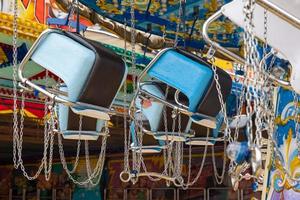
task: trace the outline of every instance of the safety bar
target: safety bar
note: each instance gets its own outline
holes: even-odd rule
[[[219,44],[218,43],[211,40],[208,35],[208,29],[211,23],[215,21],[223,15],[222,12],[222,10],[219,10],[211,16],[204,22],[203,27],[202,35],[204,40],[211,46],[217,50],[224,55],[235,61],[241,63],[239,64],[244,64],[245,62],[245,60],[241,57],[237,55],[223,47]]]

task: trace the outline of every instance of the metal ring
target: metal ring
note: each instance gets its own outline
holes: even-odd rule
[[[175,178],[174,178],[173,182],[176,187],[182,187],[184,182],[183,178],[181,177],[183,176],[179,176]]]
[[[129,182],[131,180],[132,176],[129,172],[123,171],[122,171],[119,176],[121,181],[124,182]],[[127,175],[127,179],[126,177]]]

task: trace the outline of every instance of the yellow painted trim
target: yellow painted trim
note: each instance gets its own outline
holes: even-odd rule
[[[34,41],[48,26],[43,24],[38,23],[27,19],[22,18],[18,18],[17,20],[18,26],[18,37],[20,38]],[[0,32],[5,34],[12,35],[13,33],[13,15],[12,15],[5,13],[0,13]]]

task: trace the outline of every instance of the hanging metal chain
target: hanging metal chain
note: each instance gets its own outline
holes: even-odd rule
[[[136,65],[135,40],[136,35],[135,22],[135,2],[134,0],[130,0],[130,4],[131,28],[131,63],[133,75],[133,87],[135,90],[137,85],[136,82]],[[138,147],[137,151],[132,151],[132,169],[135,173],[139,173],[140,171],[141,163],[143,158],[142,157],[142,134],[141,127],[142,119],[138,121],[140,122],[135,121],[136,138],[137,146]],[[129,171],[129,164],[127,164],[129,159],[129,153],[130,139],[130,135],[128,132],[128,139],[125,151],[125,153],[127,157],[124,161],[124,165],[126,164],[125,169]],[[138,179],[131,179],[134,185]],[[124,137],[126,133],[127,132],[124,132]]]
[[[251,117],[253,112],[251,102],[252,96],[251,92],[252,88],[251,86],[252,82],[248,79],[253,76],[253,70],[251,64],[251,56],[249,55],[253,55],[251,50],[251,44],[252,46],[251,40],[252,26],[253,9],[253,1],[251,0],[246,0],[244,4],[244,10],[243,8],[244,16],[245,31],[244,34],[244,50],[246,58],[246,64],[245,64],[247,84],[246,99],[246,114],[248,119],[247,124],[247,129],[248,145],[251,146],[253,141],[252,134],[252,121]]]
[[[183,143],[181,142],[175,142],[174,139],[170,140],[169,139],[170,136],[168,135],[169,131],[167,125],[167,119],[166,106],[164,106],[163,113],[163,118],[165,130],[166,143],[166,147],[163,151],[164,165],[164,169],[161,174],[162,176],[175,177],[181,177],[181,173],[183,160]],[[181,116],[177,113],[178,112],[173,110],[172,115],[172,130],[171,135],[175,135],[176,121],[178,115],[178,122],[181,123]],[[147,168],[142,158],[141,162],[137,159],[138,160],[133,163],[140,163],[145,173],[148,173]],[[162,179],[160,178],[154,178],[149,175],[150,176],[148,176],[151,181],[158,181]],[[165,98],[167,98],[169,89],[168,85],[166,88],[165,94]],[[181,124],[178,124],[178,132],[181,132]],[[141,121],[139,127],[142,128],[142,124]],[[167,181],[167,185],[171,184],[169,183],[171,182]],[[143,113],[143,107],[140,112]],[[141,145],[142,144],[138,141],[139,145]],[[175,148],[173,151],[173,144]],[[141,138],[138,139],[140,142]],[[135,157],[134,160],[136,159]]]
[[[17,78],[17,72],[18,64],[17,60],[18,54],[17,50],[18,50],[17,44],[18,36],[18,0],[14,0],[13,9],[13,42],[12,40],[13,46],[13,159],[14,167],[17,169],[19,165],[17,161],[17,147],[19,139],[18,132],[19,132],[18,127],[18,116],[17,97],[17,83],[18,85]]]
[[[86,167],[87,177],[90,177],[92,172],[90,171],[92,171],[91,168],[89,156],[89,145],[87,140],[83,141],[85,142],[85,157]]]
[[[259,70],[260,79],[258,80],[260,84],[259,83],[258,91],[260,94],[258,100],[260,112],[258,112],[258,119],[256,125],[258,127],[259,131],[259,137],[257,143],[259,147],[261,147],[262,137],[261,132],[265,125],[263,125],[263,120],[267,120],[269,99],[267,98],[270,97],[268,94],[271,89],[272,85],[268,84],[268,76],[266,75],[268,72],[268,67],[266,61],[258,65],[259,69],[258,72]],[[268,14],[267,10],[264,10],[264,37],[263,54],[263,58],[268,55],[267,54],[267,50],[268,46],[267,44],[268,24]],[[273,63],[275,60],[275,56],[274,56],[270,64],[270,68],[272,67]]]
[[[22,158],[23,134],[23,130],[24,126],[22,125],[24,122],[24,107],[25,105],[24,98],[25,100],[23,91],[22,94],[21,109],[20,126],[20,131],[19,140],[17,143],[18,161],[18,165],[20,168],[24,176],[25,177],[29,180],[32,180],[37,179],[37,178],[40,174],[41,173],[44,166],[44,160],[46,159],[45,156],[46,156],[44,152],[44,155],[42,161],[35,175],[31,176],[28,175],[24,166]]]
[[[76,154],[75,161],[73,165],[73,169],[69,171],[71,172],[69,173],[74,173],[76,171],[79,161],[80,156],[81,140],[82,124],[82,115],[80,115],[79,118],[79,138],[77,142],[77,149]]]
[[[127,84],[126,79],[123,86],[123,107],[124,111],[123,116],[124,122],[123,120],[124,128],[124,167],[123,172],[128,173],[130,173],[129,157],[130,155],[129,148],[130,150],[130,131],[127,132],[128,127],[127,126],[127,115],[125,111],[126,110],[127,98]],[[127,29],[127,22],[125,18],[124,27],[124,39],[125,37],[124,44],[124,52],[123,59],[126,60],[127,58]]]
[[[242,90],[240,94],[238,102],[237,101],[238,106],[237,113],[238,117],[235,129],[234,137],[233,140],[230,136],[229,143],[237,141],[237,140],[239,136],[239,128],[240,120],[242,113],[242,108],[244,104],[245,98],[246,87],[245,84],[245,79],[243,79],[242,86]]]
[[[178,14],[178,18],[176,26],[175,39],[174,43],[174,47],[177,47],[178,46],[178,42],[180,27],[182,22],[182,18],[181,20],[183,14],[182,1],[184,0],[179,0],[179,7]]]
[[[80,131],[79,132],[79,138],[77,142],[77,146],[76,153],[75,161],[73,165],[73,167],[70,171],[70,173],[74,173],[76,170],[79,163],[80,156],[81,142],[81,131]],[[80,129],[79,127],[79,131]]]
[[[107,139],[109,131],[108,127],[108,123],[106,121],[105,126],[105,133],[102,138],[102,143],[101,148],[97,162],[95,167],[93,171],[88,178],[82,181],[79,181],[75,179],[68,169],[67,164],[64,153],[62,139],[61,134],[57,134],[58,138],[58,140],[59,152],[62,165],[68,176],[75,184],[80,185],[93,184],[91,185],[98,184],[99,182],[99,176],[101,177],[105,160],[106,149]],[[94,179],[97,178],[96,182],[93,182],[93,178]]]
[[[209,58],[212,64],[212,68],[214,75],[214,79],[216,84],[216,88],[218,93],[218,98],[220,103],[221,109],[222,114],[223,114],[225,126],[225,134],[224,147],[223,166],[221,175],[218,174],[215,161],[214,148],[214,146],[212,146],[212,158],[214,170],[214,173],[217,183],[220,184],[222,183],[225,176],[226,165],[226,161],[227,159],[225,155],[227,144],[226,138],[230,137],[231,133],[227,116],[226,106],[224,100],[223,101],[223,96],[221,88],[219,81],[219,77],[217,73],[217,68],[214,63],[215,63],[215,59],[212,54]]]
[[[248,80],[248,89],[246,97],[247,99],[247,106],[246,111],[249,118],[247,125],[248,134],[249,138],[248,142],[250,147],[251,147],[253,143],[260,147],[262,139],[262,120],[264,112],[263,111],[264,106],[262,105],[266,102],[261,101],[262,98],[260,98],[263,92],[262,83],[264,79],[264,70],[259,64],[259,56],[257,48],[258,42],[254,34],[253,13],[255,5],[255,1],[251,0],[247,0],[249,1],[245,1],[244,8],[245,32],[244,37],[245,35],[245,49],[247,64],[246,64],[248,75],[247,77],[249,78],[249,75],[253,74],[253,81]],[[255,113],[255,125],[256,127],[254,140],[253,141],[252,128],[252,121],[251,119],[252,113]],[[267,19],[265,13],[265,22],[264,26],[265,28],[264,33],[266,38],[267,30]],[[253,107],[252,109],[251,101],[253,98]]]
[[[218,97],[221,108],[221,113],[223,114],[225,126],[225,136],[226,138],[230,136],[231,135],[231,131],[229,125],[229,123],[227,115],[226,105],[223,99],[223,96],[220,83],[219,81],[219,77],[217,72],[217,68],[215,64],[215,59],[216,58],[213,57],[209,58],[212,64],[212,68],[215,82],[216,84],[216,88],[218,93]]]
[[[167,148],[163,150],[164,165],[164,169],[162,173],[164,175],[168,176],[172,176],[170,172],[170,171],[174,171],[174,165],[172,160],[173,156],[172,157],[174,146],[176,146],[173,140],[169,140],[169,136],[168,134],[169,130],[168,129],[167,110],[167,106],[165,105],[164,105],[163,112],[163,119],[165,132],[166,142],[165,140]],[[175,130],[175,126],[177,114],[177,111],[173,110],[172,113],[172,127],[171,134],[174,134]],[[165,92],[165,99],[167,99],[169,92],[169,87],[167,84]]]
[[[190,181],[191,175],[191,168],[192,162],[191,164],[192,152],[192,145],[189,146],[189,155],[188,174],[188,178],[187,183],[184,183],[183,185],[183,189],[187,189],[190,186],[194,185],[196,182],[200,177],[201,176],[204,165],[206,159],[208,146],[208,141],[210,130],[211,129],[207,128],[206,139],[205,144],[204,151],[200,167],[198,172],[196,176],[193,180],[194,181]]]
[[[79,131],[78,135],[79,139],[78,138],[76,152],[75,161],[73,165],[73,167],[70,171],[67,167],[67,169],[69,172],[71,174],[75,172],[79,163],[80,156],[81,144],[82,121],[82,117],[83,116],[79,115]],[[56,109],[56,122],[59,122],[59,106],[57,103],[55,107]],[[53,86],[53,89],[58,90],[61,83],[61,82],[60,78],[57,82],[57,84]],[[61,132],[60,128],[59,123],[56,124],[58,132],[56,133],[60,134]],[[47,111],[46,109],[44,116],[45,118],[47,114]],[[47,105],[46,108],[47,109]]]
[[[227,143],[228,142],[224,141],[224,146],[223,163],[221,175],[218,174],[218,170],[216,166],[215,155],[214,146],[212,146],[212,160],[213,164],[214,172],[215,179],[218,184],[222,184],[223,181],[225,176],[226,166],[226,159],[227,161],[226,154]]]
[[[24,99],[25,101],[24,91],[22,91],[21,102],[21,107],[20,111],[21,115],[20,120],[20,128],[19,130],[18,117],[17,94],[17,86],[18,82],[17,80],[17,76],[18,60],[17,62],[18,54],[18,49],[17,45],[18,35],[18,1],[14,0],[13,21],[13,76],[13,129],[13,159],[14,167],[17,168],[20,166],[20,168],[26,178],[30,180],[36,179],[40,174],[42,170],[44,165],[43,164],[45,159],[45,154],[39,167],[38,170],[34,176],[29,176],[27,173],[23,164],[22,155],[23,134],[24,124],[24,108],[25,104]]]
[[[263,33],[264,39],[263,54],[265,55],[268,53],[266,52],[268,45],[267,41],[268,27],[268,13],[266,9],[264,9],[264,35]]]
[[[49,136],[52,135],[52,129],[54,122],[54,105],[53,107],[54,102],[53,100],[49,100],[49,98],[45,98],[44,107],[44,151],[43,155],[44,155],[42,162],[44,165],[44,169],[45,179],[48,180],[49,180],[51,171],[51,168],[49,171],[47,161],[49,143],[50,141],[50,147],[52,143],[53,145],[53,136]],[[45,73],[45,88],[47,89],[49,85],[49,72],[46,68]],[[52,162],[50,159],[50,156],[49,159],[49,169]],[[49,111],[49,119],[47,119],[48,109]],[[51,152],[51,147],[50,150]]]
[[[136,37],[135,20],[135,0],[130,0],[130,6],[131,24],[131,64],[133,75],[133,88],[136,89],[136,73],[137,75],[136,68],[136,52],[135,48],[136,42],[135,37]]]
[[[140,119],[134,121],[135,127],[135,136],[136,134],[135,140],[137,147],[137,151],[132,151],[132,170],[135,174],[139,174],[140,173],[143,161],[142,151],[143,145],[143,121],[142,116],[138,118]],[[134,185],[138,180],[135,176],[131,180]],[[139,113],[143,113],[143,107],[141,107],[141,112]]]
[[[46,141],[45,139],[44,142],[44,146],[45,144],[44,151],[44,168],[45,178],[48,182],[49,181],[51,176],[52,166],[53,152],[54,138],[55,132],[53,131],[55,128],[55,117],[54,110],[55,108],[53,99],[52,101],[51,99],[49,107],[50,113],[49,111],[50,117],[48,124],[47,135]],[[49,146],[49,162],[47,162],[47,158],[48,144]]]

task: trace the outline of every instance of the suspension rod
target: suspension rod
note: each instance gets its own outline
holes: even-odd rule
[[[288,23],[299,29],[300,29],[300,19],[296,17],[290,13],[289,13],[275,4],[271,2],[269,1],[271,0],[256,0],[256,3],[270,12],[279,17]]]

